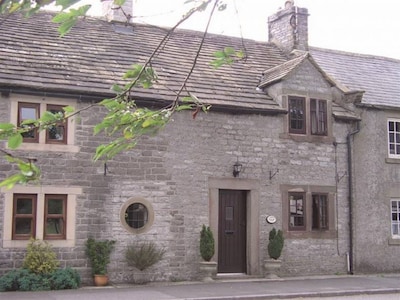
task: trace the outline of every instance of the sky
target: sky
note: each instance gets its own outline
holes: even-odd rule
[[[308,8],[309,17],[309,45],[317,47],[395,58],[400,60],[400,0],[295,0],[295,6]],[[263,41],[268,41],[268,29],[267,23],[268,17],[284,6],[286,0],[223,0],[227,5],[226,9],[215,14],[212,21],[210,31],[214,33],[238,36]],[[133,0],[133,21],[137,22],[167,26],[173,26],[194,3],[183,4],[188,0]],[[207,11],[197,14],[194,18],[183,24],[182,28],[204,30],[208,15]],[[101,14],[101,7],[100,0],[86,1],[93,5],[92,14],[97,15]]]

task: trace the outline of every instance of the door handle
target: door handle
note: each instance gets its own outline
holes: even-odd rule
[[[225,234],[230,235],[234,234],[234,231],[232,230],[225,230]]]

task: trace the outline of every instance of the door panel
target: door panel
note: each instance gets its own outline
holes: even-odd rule
[[[218,248],[218,273],[246,273],[246,191],[236,190],[220,190],[219,195]]]

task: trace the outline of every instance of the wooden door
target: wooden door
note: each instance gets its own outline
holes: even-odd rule
[[[246,195],[246,191],[236,190],[219,190],[219,197],[218,246],[218,273],[246,273]]]

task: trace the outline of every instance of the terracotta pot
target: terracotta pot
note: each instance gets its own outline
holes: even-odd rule
[[[108,276],[106,275],[94,275],[94,282],[95,286],[104,286],[108,284]]]

